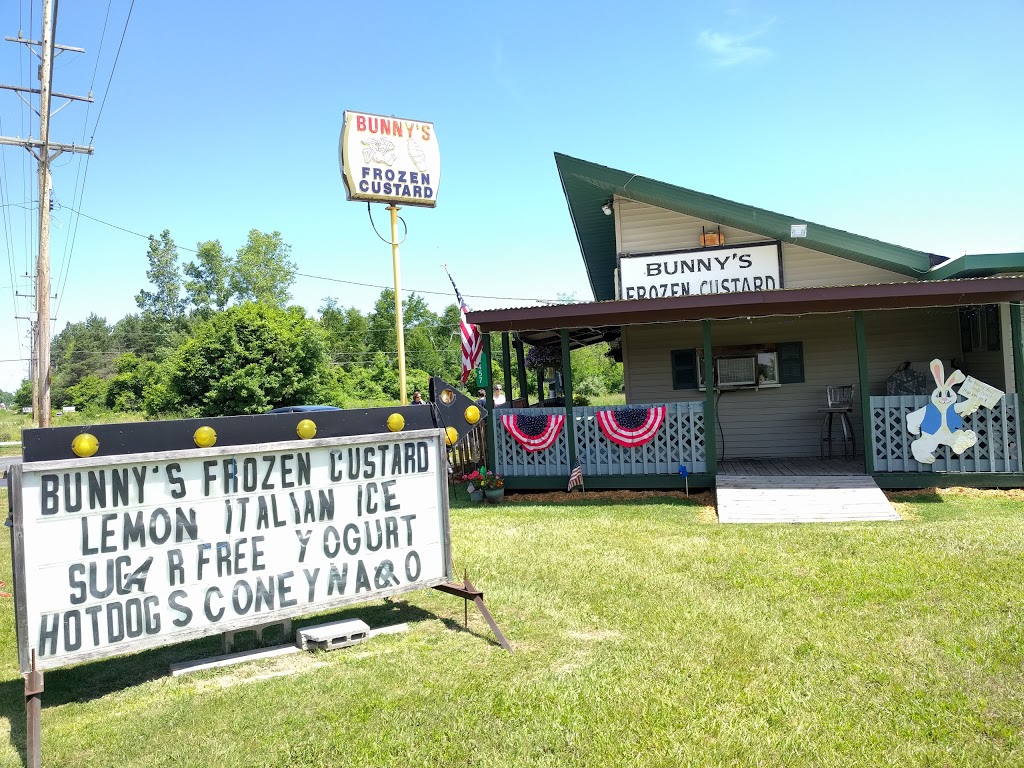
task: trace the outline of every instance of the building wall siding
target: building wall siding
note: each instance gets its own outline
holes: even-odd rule
[[[698,248],[703,226],[711,233],[719,229],[719,224],[643,203],[621,199],[616,201],[616,214],[618,223],[617,242],[620,254],[633,254]],[[880,283],[907,282],[915,278],[784,242],[783,247],[783,270],[784,288]],[[721,230],[727,245],[766,241],[765,237],[738,229],[722,226]]]
[[[826,405],[825,385],[855,384],[853,410],[849,415],[853,424],[858,455],[863,451],[853,314],[764,318],[751,320],[715,321],[712,326],[713,346],[798,341],[803,343],[805,382],[773,388],[727,392],[718,396],[720,456],[724,437],[725,458],[819,456],[820,432],[824,416],[818,409]],[[928,361],[937,356],[948,365],[951,358],[961,357],[957,309],[946,309],[870,312],[865,314],[870,395],[884,395],[886,378],[904,361],[909,360],[918,371],[928,372]],[[698,390],[673,390],[670,360],[673,349],[699,348],[703,343],[700,322],[623,327],[623,343],[628,352],[625,374],[627,403],[654,403],[704,399],[705,393]],[[834,420],[834,435],[841,432],[838,420]]]
[[[964,372],[975,378],[1005,391],[1005,380],[1003,364],[1003,353],[999,351],[979,351],[964,354],[965,363]],[[1010,373],[1012,377],[1012,367]]]

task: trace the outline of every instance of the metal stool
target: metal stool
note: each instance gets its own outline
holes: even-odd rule
[[[832,447],[834,442],[841,439],[844,447],[844,458],[848,457],[848,449],[851,455],[856,455],[854,431],[848,415],[852,410],[852,403],[853,385],[826,386],[827,407],[817,409],[825,414],[821,428],[820,438],[821,442],[820,448],[822,458],[826,458],[826,445],[828,458],[832,458]],[[833,421],[836,414],[840,416],[840,425],[842,429],[842,438],[833,437]]]

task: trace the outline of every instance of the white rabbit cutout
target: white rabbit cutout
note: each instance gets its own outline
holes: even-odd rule
[[[931,402],[926,406],[906,415],[906,427],[911,434],[921,434],[910,446],[915,460],[923,464],[932,464],[935,460],[935,451],[941,445],[947,445],[958,455],[977,443],[977,435],[973,431],[963,429],[961,416],[974,413],[980,405],[978,401],[970,398],[958,404],[958,393],[952,389],[953,385],[961,383],[967,378],[960,370],[953,370],[948,379],[944,379],[944,368],[941,360],[935,359],[930,362],[930,369],[937,385],[930,397]]]

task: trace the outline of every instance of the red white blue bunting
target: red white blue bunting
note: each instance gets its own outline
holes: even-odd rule
[[[519,414],[521,415],[502,415],[501,420],[505,428],[520,445],[528,452],[535,452],[547,449],[554,443],[562,429],[565,419],[564,415]]]
[[[645,444],[655,436],[664,421],[667,409],[664,405],[651,408],[630,408],[599,411],[597,415],[598,424],[607,439],[623,447],[632,448]]]

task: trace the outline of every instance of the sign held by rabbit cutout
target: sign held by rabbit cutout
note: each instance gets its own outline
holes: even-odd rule
[[[972,414],[981,406],[993,407],[1002,396],[1002,392],[972,378],[968,378],[959,370],[953,370],[947,379],[944,374],[944,367],[940,359],[933,359],[929,366],[936,384],[928,405],[906,415],[906,427],[911,434],[920,436],[911,443],[911,450],[915,460],[923,464],[932,464],[935,460],[935,451],[942,445],[949,446],[958,456],[978,442],[976,432],[964,428],[962,417]],[[959,393],[953,389],[954,385],[964,383]],[[958,403],[960,393],[967,398]]]

